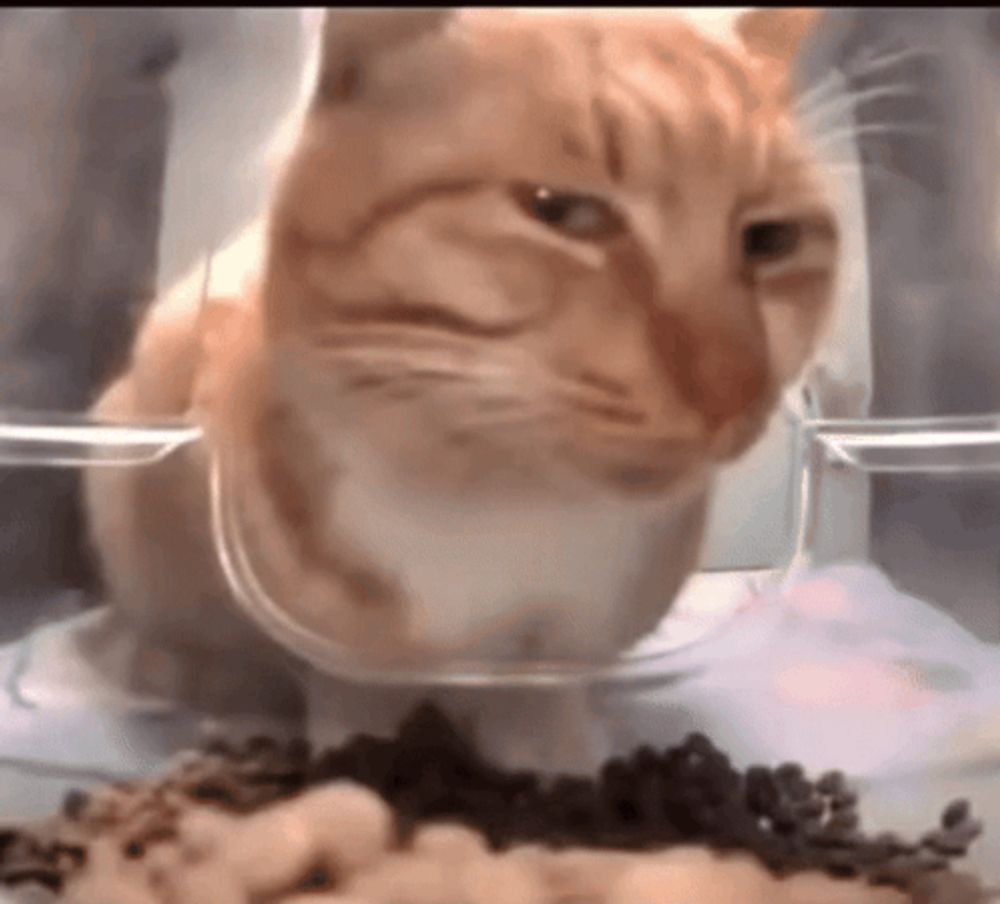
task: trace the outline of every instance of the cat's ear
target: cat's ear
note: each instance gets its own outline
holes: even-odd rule
[[[743,13],[736,19],[735,30],[747,51],[753,56],[766,59],[785,67],[792,67],[804,43],[823,17],[823,9],[774,7],[770,8],[754,8]]]
[[[323,23],[316,97],[316,102],[334,104],[350,101],[363,92],[366,71],[377,62],[380,56],[403,48],[408,45],[442,32],[458,10],[446,8],[421,9],[407,8],[384,9],[332,8],[326,11]]]

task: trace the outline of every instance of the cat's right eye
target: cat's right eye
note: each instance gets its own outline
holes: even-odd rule
[[[789,257],[797,251],[801,243],[803,232],[802,226],[797,222],[789,220],[767,220],[748,225],[743,231],[743,253],[747,261],[752,263],[773,261]]]
[[[538,185],[515,185],[511,191],[512,197],[521,209],[532,218],[572,238],[591,241],[604,241],[620,235],[627,228],[624,219],[608,202],[594,196],[564,192]]]

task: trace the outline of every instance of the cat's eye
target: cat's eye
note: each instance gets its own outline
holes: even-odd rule
[[[543,186],[519,185],[512,188],[512,196],[524,212],[534,219],[572,238],[593,241],[607,240],[621,234],[625,229],[625,220],[608,202],[594,196],[564,192]]]
[[[788,220],[768,220],[749,224],[744,228],[742,237],[743,253],[745,260],[750,263],[765,263],[784,259],[796,253],[802,243],[803,231],[800,223]]]

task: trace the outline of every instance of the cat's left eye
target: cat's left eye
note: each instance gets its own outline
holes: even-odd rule
[[[590,241],[603,241],[621,234],[626,228],[624,218],[607,202],[593,196],[563,192],[543,186],[519,185],[512,188],[512,196],[521,209],[534,219],[570,237]]]
[[[744,229],[742,237],[744,259],[750,263],[764,263],[776,261],[789,257],[797,252],[802,240],[803,230],[800,223],[789,220],[768,220],[747,225]]]

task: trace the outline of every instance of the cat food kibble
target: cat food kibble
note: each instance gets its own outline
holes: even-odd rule
[[[275,904],[549,904],[571,900],[607,904],[875,904],[979,904],[984,901],[974,880],[949,869],[981,830],[968,801],[956,801],[945,808],[938,828],[913,841],[888,832],[869,837],[861,830],[857,796],[836,771],[811,781],[795,763],[740,771],[702,734],[662,753],[647,747],[607,763],[596,780],[505,772],[489,764],[434,708],[421,707],[391,740],[363,737],[314,756],[303,744],[285,745],[259,738],[241,746],[215,745],[196,756],[185,756],[161,779],[73,794],[51,821],[0,833],[0,881],[10,886],[67,890],[75,904],[249,904],[262,900]]]
[[[333,872],[358,870],[377,860],[392,843],[393,830],[393,816],[389,807],[382,799],[360,787],[346,782],[338,782],[304,794],[290,805],[295,808],[297,817],[303,824],[308,825],[317,846],[317,852],[327,868]]]
[[[541,871],[515,858],[502,855],[475,857],[461,868],[460,888],[462,899],[471,904],[547,904],[549,897]]]
[[[228,872],[241,878],[241,882],[246,891],[254,895],[272,895],[283,888],[294,885],[296,880],[307,873],[322,857],[319,840],[313,826],[297,812],[300,808],[294,804],[276,804],[236,822],[231,831],[219,841],[219,854],[215,859],[225,864]]]

